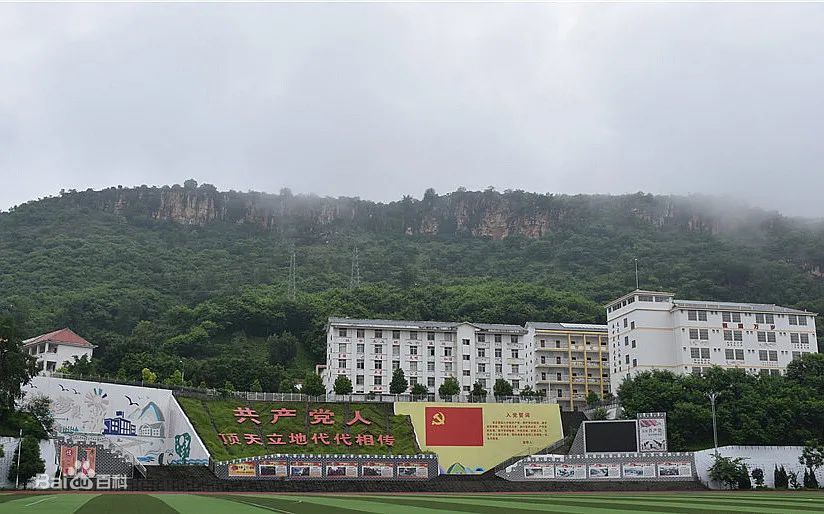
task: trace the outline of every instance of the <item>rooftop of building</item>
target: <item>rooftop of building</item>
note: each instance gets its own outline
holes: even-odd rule
[[[416,330],[439,330],[443,331],[450,330],[456,330],[459,325],[466,324],[473,326],[482,331],[495,332],[493,331],[525,333],[526,331],[521,325],[478,323],[465,321],[465,322],[424,321],[410,320],[365,319],[357,319],[341,317],[330,317],[327,322],[331,326],[361,328],[378,328]]]
[[[567,323],[547,322],[527,322],[527,328],[532,327],[538,330],[574,332],[602,332],[606,333],[608,329],[607,325],[593,324]]]
[[[59,330],[24,340],[22,345],[29,346],[44,343],[50,343],[60,345],[72,346],[84,348],[94,348],[95,346],[68,328],[64,328]]]
[[[742,302],[706,301],[702,300],[686,300],[674,299],[673,293],[637,289],[613,301],[609,302],[606,306],[607,309],[621,302],[637,295],[656,296],[666,296],[672,298],[672,304],[674,308],[690,308],[698,310],[742,311],[764,313],[793,314],[797,314],[817,316],[817,314],[809,311],[780,306],[773,304],[769,304]]]

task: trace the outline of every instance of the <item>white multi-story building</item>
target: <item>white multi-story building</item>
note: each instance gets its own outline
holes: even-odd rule
[[[741,368],[751,373],[768,374],[784,374],[788,363],[806,353],[817,352],[815,313],[768,304],[680,300],[675,299],[673,293],[636,290],[606,305],[611,369],[611,388],[615,392],[625,378],[647,370],[664,369],[678,374],[703,373],[713,364],[725,368]]]
[[[52,372],[59,368],[65,363],[72,363],[75,357],[80,358],[86,356],[91,359],[95,346],[68,328],[59,330],[22,341],[24,350],[37,358],[38,370]]]
[[[555,398],[562,408],[570,411],[586,406],[587,396],[591,393],[596,394],[600,400],[610,391],[609,373],[610,369],[607,325],[530,322],[526,324],[527,334],[528,358],[531,374],[528,384],[543,395]]]
[[[469,392],[477,381],[490,393],[496,379],[502,378],[510,382],[516,392],[528,384],[533,370],[527,365],[526,328],[516,325],[457,322],[376,320],[365,319],[329,318],[327,329],[327,364],[322,374],[327,392],[331,391],[338,376],[345,375],[352,381],[354,393],[388,393],[393,371],[402,368],[411,389],[414,384],[421,384],[434,394],[447,377],[456,377],[464,394]]]

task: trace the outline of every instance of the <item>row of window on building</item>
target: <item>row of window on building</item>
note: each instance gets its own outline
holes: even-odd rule
[[[366,329],[354,329],[356,339],[366,339]],[[445,332],[442,335],[442,340],[448,342],[454,342],[455,333]],[[373,332],[373,339],[384,339],[384,330],[376,328]],[[350,329],[344,328],[338,328],[338,337],[349,337],[349,333]],[[408,334],[408,340],[419,340],[419,332],[411,330]],[[491,334],[493,342],[501,343],[505,334]],[[391,330],[392,340],[401,340],[401,334],[400,330]],[[436,341],[436,332],[426,332],[426,341]],[[488,334],[480,333],[476,335],[477,342],[484,343]],[[518,343],[520,336],[515,334],[510,334],[510,343]],[[470,339],[463,339],[463,345],[470,345]]]
[[[453,347],[443,347],[442,352],[444,357],[449,357],[453,356]],[[349,343],[339,343],[338,346],[339,353],[348,353]],[[379,355],[383,355],[383,345],[375,344],[373,347],[373,353]],[[356,343],[356,354],[362,354],[365,352],[365,343]],[[419,346],[408,346],[409,355],[418,355]],[[486,348],[476,348],[478,358],[486,358]],[[516,359],[520,358],[520,349],[510,349],[511,358]],[[436,349],[433,345],[426,348],[428,356],[433,357],[436,355]],[[401,354],[399,345],[393,345],[392,350],[392,356],[398,356]],[[494,348],[494,354],[495,358],[502,358],[502,348]],[[463,360],[470,360],[471,356],[468,354],[463,354]]]

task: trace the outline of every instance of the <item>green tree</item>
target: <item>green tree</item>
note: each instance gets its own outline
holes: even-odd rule
[[[419,383],[415,383],[412,387],[411,390],[411,394],[415,396],[422,396],[427,395],[429,391],[428,390],[423,384]]]
[[[147,384],[152,384],[156,382],[157,378],[157,374],[153,372],[148,368],[143,368],[141,371],[142,381]]]
[[[36,359],[24,351],[18,338],[15,323],[11,318],[0,318],[0,419],[14,410],[15,401],[22,397],[21,387],[29,383],[31,379],[37,372]]]
[[[320,376],[311,371],[306,373],[301,391],[304,394],[311,396],[320,396],[326,393],[324,385]]]
[[[479,381],[476,381],[473,385],[473,387],[470,393],[471,397],[482,398],[486,398],[488,394],[487,390],[483,387]]]
[[[742,457],[735,458],[725,457],[718,454],[713,454],[714,462],[709,469],[709,475],[710,479],[720,483],[728,489],[740,488],[746,475],[746,481],[750,481],[747,468]]]
[[[284,377],[280,382],[278,387],[279,392],[284,393],[294,393],[295,389],[294,380],[289,377]]]
[[[97,367],[97,363],[91,359],[90,359],[88,355],[84,355],[79,358],[77,356],[73,356],[73,362],[65,362],[58,371],[66,374],[78,376],[95,376],[98,374]]]
[[[809,472],[809,478],[805,480],[805,487],[814,488],[818,488],[818,484],[816,476],[816,472],[820,467],[824,466],[824,446],[817,440],[809,440],[806,443],[799,458],[799,463],[805,466]]]
[[[599,407],[595,408],[591,416],[592,421],[593,420],[607,420],[608,416],[606,409],[603,407]]]
[[[183,386],[184,384],[183,374],[182,374],[181,370],[176,369],[173,373],[166,378],[163,382],[164,385],[175,386]]]
[[[336,395],[347,395],[352,394],[353,390],[353,386],[351,380],[345,375],[339,375],[336,379],[333,385],[333,389]]]
[[[38,394],[27,398],[27,400],[23,407],[24,411],[29,413],[38,421],[45,431],[49,432],[53,431],[55,421],[52,412],[52,401],[50,397],[42,394]]]
[[[297,354],[299,343],[297,337],[287,330],[277,335],[270,335],[267,339],[266,343],[267,345],[270,363],[286,365],[290,364]]]
[[[37,474],[45,472],[45,463],[40,454],[40,448],[38,439],[31,436],[24,436],[14,453],[7,477],[10,482],[15,482],[18,477],[20,482],[25,489],[29,480],[35,477]],[[20,462],[18,467],[18,457]]]
[[[600,399],[598,395],[598,394],[593,391],[589,391],[586,397],[586,402],[589,407],[593,407]]]
[[[513,389],[511,383],[504,379],[500,378],[495,381],[493,388],[493,392],[494,396],[499,397],[508,397],[513,395]]]
[[[390,384],[390,394],[401,394],[405,393],[408,387],[408,383],[404,375],[403,370],[399,367],[393,371],[393,375]]]
[[[251,392],[261,392],[263,391],[261,383],[259,379],[255,379],[250,385],[249,390]]]
[[[460,394],[460,385],[455,377],[447,377],[438,389],[438,393],[441,398],[445,400],[449,399],[450,401],[453,396]]]

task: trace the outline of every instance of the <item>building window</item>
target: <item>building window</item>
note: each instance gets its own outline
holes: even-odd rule
[[[760,331],[758,332],[757,333],[757,341],[762,343],[766,342],[766,332]]]
[[[766,350],[759,350],[759,360],[762,361],[767,361],[768,359],[768,351]]]
[[[427,379],[427,383],[428,387],[434,387],[435,385],[435,378],[433,377],[428,377]]]
[[[630,356],[628,355],[625,356],[626,364],[629,364],[630,362]]]
[[[478,348],[477,351],[477,356],[480,357],[485,357],[485,348]]]
[[[790,339],[792,344],[798,344],[799,342],[799,334],[797,333],[791,333],[790,335]]]
[[[470,376],[471,372],[470,370],[466,369],[462,371],[462,375],[467,377]]]
[[[520,389],[520,383],[519,379],[513,379],[512,382],[512,386],[514,390],[516,390]]]
[[[733,331],[734,339],[734,341],[741,342],[739,341],[743,341],[743,332],[741,331],[735,330],[737,331]]]
[[[708,329],[699,329],[699,339],[702,340],[708,340],[709,338],[709,334]]]
[[[690,352],[691,358],[695,359],[700,358],[700,349],[698,348],[690,348]]]
[[[468,339],[462,339],[462,344],[466,346],[470,345],[470,340]]]
[[[561,358],[560,356],[556,356],[556,364],[561,364]]]
[[[497,374],[501,374],[502,372],[502,364],[498,363],[499,364],[495,364],[495,371]]]
[[[511,356],[514,360],[515,359],[519,358],[519,350],[517,349],[512,349],[511,352]]]
[[[400,361],[396,360],[393,360],[392,363],[392,369],[393,371],[399,369],[400,367]]]
[[[444,347],[443,350],[443,356],[446,357],[451,357],[452,355],[452,348],[450,347]]]
[[[339,337],[347,337],[347,329],[342,328],[340,329],[339,330]]]
[[[382,369],[382,361],[380,360],[375,360],[374,363],[374,369],[379,370],[377,369]]]
[[[418,355],[418,346],[411,346],[410,345],[409,350],[410,355]]]
[[[484,372],[486,371],[485,364],[483,363],[478,363],[477,368],[478,372]]]
[[[410,331],[409,335],[409,339],[412,340],[417,340],[418,338],[418,332],[414,331]]]
[[[338,367],[342,369],[348,368],[347,367],[347,360],[345,359],[339,359],[338,362]]]
[[[631,344],[631,348],[636,348],[636,340],[632,340]]]
[[[495,358],[502,358],[502,349],[500,348],[495,348],[494,352]]]
[[[546,381],[546,372],[541,372],[541,379],[542,381]]]
[[[692,329],[689,329],[689,338],[692,340],[698,340],[699,338],[699,330],[694,328],[690,328]]]
[[[632,359],[632,365],[633,367],[637,367],[637,359]]]
[[[415,376],[409,378],[409,384],[410,386],[414,386],[417,385],[418,381],[417,377],[413,377]]]
[[[392,333],[392,338],[396,340],[399,340],[401,337],[401,332],[398,330],[393,330]]]
[[[801,326],[806,326],[807,324],[807,317],[802,315],[799,315],[798,318],[798,324]]]
[[[693,310],[689,310],[688,313],[688,320],[691,321],[697,321],[697,311]]]
[[[517,364],[512,364],[511,367],[511,373],[516,374],[520,373],[519,372],[519,365]]]
[[[444,333],[443,338],[444,341],[449,342],[453,342],[454,335],[451,333]]]
[[[427,362],[427,371],[432,372],[436,371],[435,370],[435,362],[431,361]]]
[[[376,385],[382,385],[382,376],[378,375],[373,377],[373,384]]]
[[[628,346],[629,344],[629,340],[628,336],[625,336],[625,338],[624,342],[625,346]]]
[[[435,356],[435,348],[434,346],[430,346],[429,348],[428,346],[428,356],[433,357]]]
[[[374,338],[378,339],[382,339],[383,337],[383,331],[378,329],[374,330]]]
[[[558,398],[562,398],[563,396],[563,390],[561,389],[557,389],[556,393]]]
[[[736,360],[744,361],[745,360],[744,355],[744,350],[742,349],[735,349],[735,356]]]
[[[410,372],[417,372],[418,370],[418,362],[416,361],[411,361],[409,364],[410,368]]]
[[[453,363],[449,362],[448,362],[444,364],[444,371],[448,373],[451,373],[453,370]]]
[[[435,333],[433,332],[427,332],[427,340],[430,341],[434,341],[435,339]]]
[[[356,349],[357,353],[362,354],[363,354],[365,350],[365,346],[363,343],[359,343],[356,345]]]
[[[364,375],[357,375],[356,378],[356,385],[364,385]]]
[[[623,318],[623,326],[625,329],[628,325],[628,320],[627,318]]]
[[[471,357],[469,354],[464,354],[462,357],[462,358],[464,361],[468,361],[472,358]]]
[[[374,353],[377,354],[382,354],[383,352],[382,353],[383,346],[378,344],[377,344],[375,345],[374,346]]]
[[[546,357],[542,355],[540,358],[540,362],[541,364],[545,364],[546,362]]]
[[[792,359],[795,360],[800,358],[801,356],[801,352],[797,351],[793,351],[792,354]]]
[[[767,342],[771,343],[775,343],[776,341],[776,333],[774,332],[767,332]]]
[[[502,335],[500,334],[494,334],[494,342],[497,343],[501,343],[502,341]]]
[[[339,353],[346,353],[348,348],[348,345],[345,343],[340,343],[339,346]]]
[[[705,359],[709,359],[710,357],[710,349],[708,348],[701,348],[701,358]]]
[[[698,376],[702,375],[701,374],[701,368],[699,367],[692,367],[691,371],[693,375]]]
[[[801,334],[800,333],[800,338],[801,344],[809,344],[810,340],[809,338],[809,334],[805,333]]]
[[[485,339],[485,334],[478,334],[477,336],[477,340],[479,343],[483,343],[486,342]]]
[[[356,362],[356,368],[359,369],[364,369],[364,360],[362,359],[358,359]]]
[[[392,355],[395,356],[399,356],[400,354],[400,346],[398,345],[393,345],[392,348]]]
[[[518,343],[519,341],[519,336],[517,335],[511,335],[510,338],[510,342],[514,344]]]
[[[798,317],[795,315],[788,315],[788,319],[789,325],[798,325]]]
[[[364,338],[365,336],[365,329],[357,329],[356,332],[356,337],[360,339]]]
[[[779,361],[778,360],[778,354],[776,350],[769,350],[769,360],[775,362]]]
[[[734,351],[735,350],[727,348],[729,349],[725,349],[725,359],[728,360],[734,360]]]
[[[725,341],[733,341],[733,331],[731,330],[724,330],[723,333],[723,337]]]
[[[555,347],[557,348],[561,348],[561,342],[560,340],[556,340],[555,343]]]

